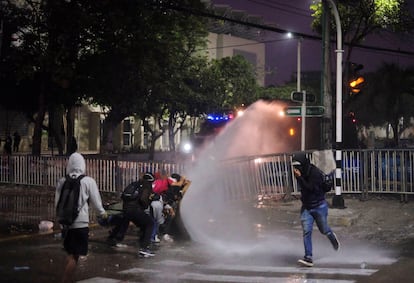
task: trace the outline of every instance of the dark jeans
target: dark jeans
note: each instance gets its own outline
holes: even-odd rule
[[[154,221],[151,216],[150,216],[146,213],[141,208],[137,208],[135,209],[129,209],[124,212],[124,216],[125,220],[129,222],[130,221],[135,224],[135,226],[139,227],[141,233],[140,242],[142,248],[148,248],[151,243],[151,237],[152,231],[154,227]],[[128,229],[128,226],[125,228]]]
[[[312,209],[306,209],[302,206],[301,213],[301,220],[303,231],[303,239],[305,251],[305,257],[312,258],[312,235],[313,225],[315,221],[318,228],[321,233],[325,235],[329,238],[334,237],[331,229],[328,225],[327,219],[328,213],[328,205],[326,201],[317,207]]]
[[[129,220],[124,217],[124,213],[120,215],[116,215],[113,219],[110,224],[115,226],[110,230],[109,235],[109,239],[118,241],[119,242],[123,241],[124,237],[129,225]]]

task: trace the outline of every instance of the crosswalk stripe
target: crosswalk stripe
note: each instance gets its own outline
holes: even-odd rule
[[[172,273],[166,274],[157,269],[130,268],[132,269],[125,270],[118,273],[123,274],[131,274],[129,275],[137,274],[150,273],[153,277],[158,278],[177,280],[181,281],[184,280],[192,280],[212,282],[230,282],[249,283],[253,282],[258,283],[289,283],[293,282],[298,283],[352,283],[356,281],[351,280],[322,279],[316,279],[302,278],[297,275],[292,275],[288,277],[275,277],[255,276],[243,275],[245,276],[235,275],[204,274],[200,273],[188,272],[180,274],[176,274]],[[91,282],[81,282],[84,283],[93,283]]]
[[[193,262],[174,260],[163,260],[152,263],[158,268],[145,268],[137,267],[119,271],[118,274],[128,274],[132,275],[137,274],[149,274],[152,278],[163,279],[171,279],[181,281],[189,280],[215,282],[236,282],[245,283],[249,282],[264,283],[287,283],[291,282],[302,283],[347,283],[356,282],[353,280],[331,279],[312,279],[306,278],[308,274],[329,275],[343,275],[366,276],[371,275],[377,271],[376,269],[337,268],[319,268],[269,266],[218,264],[197,264]],[[206,271],[210,271],[209,274],[204,273],[192,272],[174,273],[165,273],[160,271],[160,266],[171,267],[189,267]],[[81,281],[77,283],[121,283],[122,281],[116,279],[96,277]],[[221,271],[248,272],[262,273],[262,276],[246,275],[236,275],[224,274],[226,275],[216,274]],[[277,276],[269,277],[273,274]],[[286,276],[280,275],[286,273]]]
[[[304,267],[293,267],[265,266],[243,265],[228,265],[224,264],[216,265],[205,265],[195,264],[194,267],[207,270],[238,271],[261,272],[281,273],[320,274],[335,274],[350,275],[369,276],[376,272],[376,269],[367,269],[345,268],[320,268],[314,267],[310,268]],[[178,261],[166,260],[164,261],[160,261],[159,264],[169,266],[176,266],[181,263]],[[189,265],[192,263],[184,262],[185,265]]]
[[[122,280],[109,278],[99,277],[93,277],[95,278],[90,278],[85,280],[79,281],[76,282],[78,283],[120,283],[125,282]],[[128,281],[128,283],[135,283],[132,281]],[[138,283],[137,281],[136,283]]]
[[[133,268],[125,272],[119,272],[124,273],[133,274],[152,273],[157,278],[163,279],[184,280],[193,280],[211,282],[230,282],[249,283],[253,282],[258,283],[289,283],[293,282],[298,283],[353,283],[356,281],[348,280],[318,279],[314,279],[302,278],[296,276],[292,276],[284,278],[280,277],[249,276],[226,275],[204,274],[191,272],[178,275],[160,273],[160,270],[153,270],[137,268]],[[122,283],[126,281],[116,279],[99,277],[96,277],[76,282],[78,283]],[[130,283],[135,283],[132,281],[127,281]]]
[[[290,282],[300,283],[352,283],[356,281],[344,280],[322,279],[311,279],[294,277],[294,276],[282,278],[283,277],[274,277],[252,276],[246,276],[224,275],[205,274],[195,273],[185,273],[179,276],[179,280],[193,280],[213,282],[228,282],[249,283],[253,282],[258,283],[292,283]]]

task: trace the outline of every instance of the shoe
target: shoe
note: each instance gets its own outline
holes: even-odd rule
[[[340,243],[335,233],[331,232],[333,233],[328,237],[334,249],[334,250],[338,251],[340,248]]]
[[[311,258],[307,257],[302,258],[304,259],[300,259],[299,258],[298,263],[306,267],[311,267],[313,266],[313,262]]]
[[[147,248],[145,249],[140,249],[138,253],[138,255],[146,258],[148,257],[152,257],[156,255],[153,252]]]
[[[106,241],[109,246],[116,246],[117,242],[116,240],[110,237],[108,237]]]
[[[158,235],[155,235],[154,239],[151,240],[152,243],[157,243],[155,244],[160,243],[160,239],[159,239]]]
[[[168,234],[164,234],[163,239],[165,241],[170,243],[174,242],[173,238]]]
[[[116,243],[115,246],[115,247],[120,248],[127,248],[128,246],[128,245],[120,243]]]

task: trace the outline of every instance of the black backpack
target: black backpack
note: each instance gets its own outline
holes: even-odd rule
[[[333,189],[334,185],[334,173],[326,174],[321,171],[322,177],[323,177],[322,188],[325,193],[328,192],[329,192]]]
[[[78,216],[79,212],[83,205],[79,207],[78,205],[80,193],[80,181],[86,175],[81,175],[77,178],[72,178],[67,175],[65,177],[66,179],[62,187],[60,195],[56,209],[56,213],[57,219],[60,224],[64,226],[70,226]]]
[[[149,200],[152,190],[151,183],[145,180],[140,179],[140,180],[131,183],[126,187],[125,188],[121,194],[121,198],[124,203],[124,208],[126,204],[126,206],[131,207],[135,205],[139,205],[141,208],[145,209],[149,206],[150,200]]]

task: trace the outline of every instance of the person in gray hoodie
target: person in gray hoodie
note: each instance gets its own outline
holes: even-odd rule
[[[67,253],[66,261],[62,278],[62,282],[72,282],[75,270],[80,256],[85,256],[88,252],[89,228],[89,205],[91,205],[97,212],[100,217],[107,218],[107,214],[102,204],[102,200],[95,180],[88,176],[86,176],[81,179],[80,183],[79,206],[81,207],[78,216],[70,226],[67,232],[64,236],[64,248]],[[80,154],[76,152],[70,155],[67,165],[66,172],[70,178],[76,178],[86,173],[86,166],[84,157]],[[62,188],[66,178],[64,177],[58,181],[55,196],[55,206],[57,206]]]

